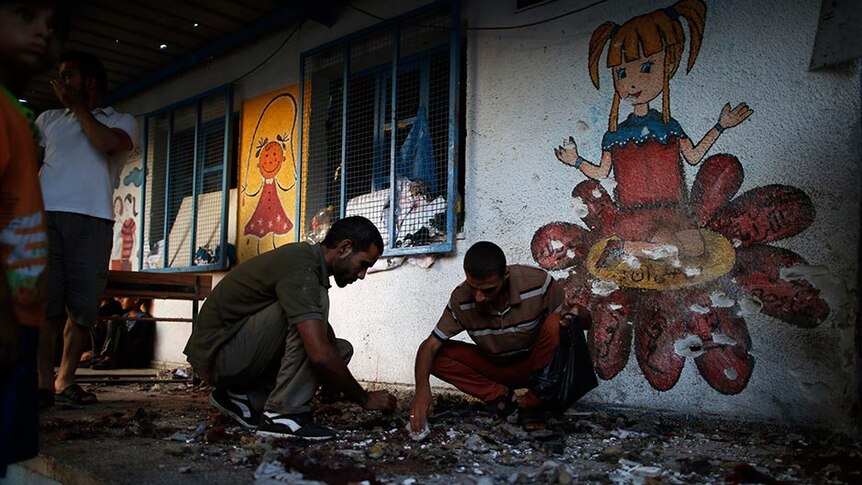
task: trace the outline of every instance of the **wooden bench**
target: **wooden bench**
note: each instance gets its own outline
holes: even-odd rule
[[[200,301],[208,296],[212,288],[212,276],[207,274],[179,273],[161,273],[109,270],[105,293],[105,297],[132,297],[157,299],[188,300],[192,301],[192,318],[167,318],[161,317],[151,319],[156,321],[190,322],[194,324],[197,319]]]

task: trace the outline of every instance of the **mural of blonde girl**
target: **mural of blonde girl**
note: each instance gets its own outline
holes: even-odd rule
[[[695,66],[704,36],[706,8],[702,0],[682,0],[666,8],[633,18],[620,25],[608,21],[597,28],[590,39],[588,69],[593,86],[600,88],[599,61],[608,43],[607,61],[614,87],[607,132],[603,135],[601,160],[586,161],[572,137],[554,150],[557,159],[580,170],[587,178],[574,187],[571,195],[578,200],[580,224],[554,221],[536,230],[531,243],[532,255],[539,265],[550,270],[570,270],[564,284],[570,301],[587,307],[594,318],[587,337],[598,376],[611,380],[625,368],[633,347],[641,370],[652,387],[663,392],[676,386],[687,358],[693,359],[706,382],[721,394],[736,394],[745,390],[756,364],[744,315],[752,310],[799,327],[810,328],[821,324],[831,312],[820,291],[804,278],[788,279],[781,276],[782,269],[808,264],[802,257],[789,250],[766,244],[802,233],[815,219],[814,205],[802,189],[778,184],[757,187],[737,196],[745,174],[737,157],[727,154],[706,155],[724,131],[738,126],[754,113],[745,103],[723,105],[713,127],[695,144],[671,114],[671,80],[679,68],[686,45],[685,21],[688,33],[687,73]],[[683,162],[700,167],[689,191]],[[614,197],[599,182],[614,173]],[[620,104],[631,104],[632,112],[620,123]],[[649,106],[660,98],[661,111]]]
[[[680,64],[685,43],[681,19],[687,20],[690,36],[686,73],[693,68],[699,52],[703,35],[705,7],[700,0],[683,0],[670,7],[631,19],[620,26],[610,22],[603,23],[591,36],[589,52],[590,78],[597,89],[600,85],[598,64],[605,44],[609,43],[607,66],[611,68],[614,90],[608,129],[603,138],[601,160],[595,164],[580,157],[575,141],[570,137],[568,143],[554,150],[561,162],[576,167],[593,180],[607,177],[613,168],[616,184],[615,197],[619,211],[616,223],[616,233],[621,238],[608,241],[597,262],[598,267],[608,267],[624,254],[655,259],[677,256],[701,256],[704,252],[704,238],[686,208],[687,195],[682,158],[690,165],[697,165],[724,131],[740,124],[754,112],[743,102],[732,108],[729,103],[722,108],[716,124],[695,145],[671,114],[670,83]],[[622,122],[618,123],[621,100],[632,104],[632,113]],[[649,107],[661,94],[661,112]]]

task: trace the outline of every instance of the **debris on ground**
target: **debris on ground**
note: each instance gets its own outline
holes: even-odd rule
[[[517,424],[517,417],[500,421],[480,403],[459,394],[438,394],[426,438],[416,442],[409,429],[410,392],[398,392],[399,410],[392,414],[364,411],[352,402],[312,402],[318,423],[338,430],[337,439],[321,442],[260,438],[211,407],[207,400],[210,389],[187,382],[104,385],[95,388],[100,402],[77,410],[52,409],[42,416],[41,437],[43,453],[62,463],[75,464],[106,484],[134,476],[136,483],[215,483],[254,482],[260,484],[482,484],[584,483],[607,484],[785,483],[862,483],[862,444],[851,436],[768,423],[747,423],[706,416],[663,415],[641,410],[580,406],[563,415],[549,417],[543,426],[528,432]]]

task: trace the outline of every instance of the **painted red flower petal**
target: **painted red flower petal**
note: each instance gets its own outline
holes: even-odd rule
[[[598,235],[572,223],[558,222],[552,222],[538,229],[531,240],[531,248],[534,259],[542,267],[549,270],[565,269],[583,260],[592,246],[598,239]]]
[[[708,228],[720,233],[736,244],[737,241],[744,246],[780,240],[799,234],[813,222],[815,215],[815,208],[807,194],[798,188],[782,185],[769,185],[753,189],[741,195],[722,208],[718,212],[707,224]]]
[[[587,214],[581,218],[591,231],[599,233],[599,238],[608,237],[613,233],[614,223],[616,216],[617,208],[612,199],[605,189],[596,180],[587,180],[578,184],[572,191],[572,197],[580,197],[587,209]]]
[[[700,373],[711,387],[723,394],[730,395],[738,394],[747,386],[754,368],[755,360],[753,356],[737,346],[716,346],[694,359]]]
[[[721,206],[725,204],[736,194],[742,183],[744,177],[742,165],[735,156],[724,154],[718,154],[709,157],[704,161],[695,178],[689,201],[695,212],[695,216],[700,226],[704,226],[715,214]]]
[[[781,269],[808,265],[803,258],[790,250],[769,246],[753,246],[746,248],[741,248],[737,251],[735,268],[731,272],[737,283],[739,293],[733,296],[739,298],[751,295],[763,304],[761,312],[799,327],[810,328],[821,324],[829,315],[830,309],[827,303],[822,299],[820,290],[804,279],[781,279]]]
[[[739,306],[725,307],[712,306],[708,293],[704,292],[691,300],[694,304],[689,308],[691,312],[687,324],[688,333],[694,337],[677,343],[677,351],[682,354],[689,350],[695,357],[695,362],[700,373],[711,387],[724,394],[738,394],[746,387],[753,371],[755,361],[753,356],[749,354],[751,347],[751,339],[744,319],[738,315]]]
[[[592,301],[592,295],[587,279],[588,271],[584,268],[579,268],[577,272],[572,272],[564,279],[560,283],[563,287],[565,291],[567,299],[567,303],[572,304],[572,303],[580,305],[586,308],[590,308]]]
[[[640,320],[635,322],[635,352],[641,369],[650,384],[657,390],[664,391],[671,389],[678,381],[686,358],[678,354],[675,350],[674,344],[686,334],[683,323],[679,318],[680,313],[673,299],[666,295],[657,295],[641,302],[638,314]]]
[[[600,298],[594,298],[591,312],[593,321],[588,333],[588,342],[595,365],[597,375],[603,379],[609,380],[616,376],[627,364],[631,348],[632,338],[632,328],[628,322],[632,302],[624,291],[618,290],[606,297]]]

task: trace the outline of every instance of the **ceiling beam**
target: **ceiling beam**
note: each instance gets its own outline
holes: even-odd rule
[[[266,15],[257,21],[236,31],[217,39],[211,43],[184,56],[132,82],[122,85],[108,94],[107,99],[108,104],[115,103],[120,100],[142,91],[179,74],[205,61],[211,57],[225,52],[231,49],[245,45],[279,28],[284,28],[289,23],[307,18],[295,8],[286,8]]]

